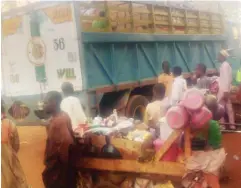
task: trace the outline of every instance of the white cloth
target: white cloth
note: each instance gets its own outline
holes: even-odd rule
[[[218,176],[220,168],[222,167],[225,161],[227,155],[223,147],[220,149],[209,151],[203,151],[193,152],[191,157],[188,158],[185,166],[188,171],[202,171],[205,173],[211,173]]]
[[[228,62],[226,62],[226,61],[222,63],[220,67],[220,71],[219,84],[218,101],[220,101],[222,99],[224,91],[225,92],[230,92],[232,84],[232,69]]]
[[[166,117],[162,117],[159,121],[160,125],[160,134],[159,138],[163,141],[166,141],[172,133],[174,131],[168,124],[166,120]]]
[[[187,89],[187,85],[186,80],[181,76],[179,76],[175,78],[173,83],[172,88],[170,100],[170,105],[172,106],[177,104],[183,97],[184,93]]]
[[[220,54],[227,58],[228,56],[229,58],[229,52],[228,54],[227,50],[224,50],[224,49],[220,51]]]
[[[64,98],[61,103],[61,110],[65,112],[69,115],[70,119],[71,119],[72,127],[73,130],[77,128],[78,126],[78,125],[86,123],[86,121],[87,119],[81,104],[78,98],[76,97],[70,96],[65,98]]]

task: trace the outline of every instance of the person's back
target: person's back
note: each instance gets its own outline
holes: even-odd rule
[[[3,114],[3,110],[2,108],[1,129],[1,187],[4,188],[26,188],[28,187],[25,175],[21,166],[20,162],[18,158],[17,153],[19,149],[19,139],[17,129],[13,122],[5,117]]]
[[[162,100],[156,100],[148,104],[146,108],[148,119],[149,120],[153,120],[156,124],[160,118],[164,116],[167,110],[168,105],[167,98],[166,98]]]
[[[172,86],[172,88],[170,100],[170,105],[176,105],[183,97],[184,93],[187,89],[187,84],[186,80],[182,77],[182,69],[179,67],[174,67],[173,70],[174,78],[175,76]]]
[[[161,84],[156,84],[153,88],[153,102],[149,103],[146,108],[145,122],[150,126],[153,127],[155,127],[158,122],[160,118],[164,116],[167,110],[168,106],[168,99],[163,97],[165,96],[165,88],[164,84],[163,84],[159,83]]]
[[[162,83],[164,84],[166,89],[165,96],[169,96],[171,93],[171,91],[173,80],[174,79],[172,73],[170,72],[169,63],[170,62],[164,61],[162,64],[163,73],[160,74],[158,78],[158,83]]]
[[[71,120],[72,128],[74,130],[81,124],[85,124],[87,119],[85,114],[84,113],[82,106],[78,98],[73,96],[69,96],[65,98],[64,98],[61,103],[61,110],[67,113],[69,116]]]
[[[69,116],[71,120],[72,128],[74,130],[81,124],[85,124],[87,119],[82,106],[79,99],[78,98],[74,96],[74,89],[72,84],[68,82],[66,82],[62,84],[62,87],[61,87],[65,97],[62,101],[60,107],[62,111],[66,112]]]

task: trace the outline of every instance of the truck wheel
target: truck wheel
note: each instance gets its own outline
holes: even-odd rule
[[[145,109],[148,103],[149,102],[145,96],[139,95],[134,95],[129,99],[126,109],[126,113],[125,113],[127,117],[131,117],[136,119],[143,120],[144,118]]]

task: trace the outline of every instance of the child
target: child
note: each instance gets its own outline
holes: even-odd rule
[[[163,83],[165,85],[166,89],[166,91],[165,96],[169,96],[171,93],[171,89],[174,77],[173,79],[173,76],[171,72],[170,73],[170,69],[169,62],[167,61],[163,61],[162,65],[163,73],[159,75],[161,76],[158,77],[158,83]]]
[[[71,121],[69,117],[66,113],[62,112],[60,108],[60,104],[62,100],[61,94],[56,91],[52,91],[46,94],[44,109],[47,113],[51,115],[50,123],[47,132],[48,138],[47,136],[47,141],[45,153],[45,169],[43,173],[43,181],[46,188],[53,188],[57,187],[62,188],[72,188],[76,187],[76,175],[75,170],[70,162],[70,155],[69,157],[70,148],[74,143],[73,133],[71,125]]]
[[[167,110],[168,105],[168,101],[166,97],[165,99],[165,94],[166,90],[164,84],[160,83],[158,84],[156,84],[153,88],[153,102],[149,103],[146,108],[145,117],[145,123],[151,128],[156,129],[159,127],[157,126],[160,118],[164,116]]]

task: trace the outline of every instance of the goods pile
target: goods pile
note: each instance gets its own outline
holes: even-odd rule
[[[190,127],[190,129],[195,131],[202,130],[214,116],[218,120],[223,114],[223,107],[218,105],[215,97],[211,95],[204,96],[205,91],[196,89],[197,88],[192,88],[187,90],[182,101],[180,101],[178,105],[170,107],[167,111],[165,116],[160,118],[158,125],[156,130],[151,128],[147,125],[139,120],[135,120],[132,118],[122,117],[118,116],[116,109],[109,117],[103,118],[98,116],[96,117],[86,125],[80,125],[78,129],[75,130],[77,137],[88,137],[88,135],[101,135],[107,138],[108,136],[109,143],[111,139],[118,138],[135,142],[145,145],[146,142],[148,142],[148,148],[153,150],[158,151],[173,132],[175,130],[183,130],[188,127]],[[177,146],[182,145],[182,143],[178,143],[184,139],[180,138],[172,145],[166,155],[172,155],[172,157],[165,156],[161,159],[167,158],[172,161],[176,161],[180,153],[182,153],[181,149]],[[217,108],[216,113],[212,114],[209,108]],[[142,156],[143,151],[139,151],[138,155]],[[125,148],[117,148],[121,149],[125,150]]]
[[[208,129],[209,133],[216,130],[214,125],[212,129],[211,124],[215,124],[212,119],[220,119],[223,114],[223,107],[218,105],[215,96],[205,94],[205,91],[194,88],[187,90],[182,100],[177,105],[169,107],[164,117],[160,117],[156,127],[150,126],[138,120],[131,118],[118,116],[116,109],[109,117],[103,118],[98,116],[85,125],[81,125],[75,131],[77,136],[83,138],[88,138],[88,147],[85,153],[86,157],[91,158],[111,160],[115,161],[116,159],[139,161],[140,163],[165,161],[182,164],[187,173],[183,182],[184,187],[192,181],[189,177],[193,169],[200,173],[200,177],[205,173],[217,173],[219,168],[223,164],[226,155],[223,149],[219,149],[221,141],[218,136],[210,138],[204,138],[204,145],[208,142],[213,143],[213,150],[207,152],[201,151],[197,153],[193,152],[192,157],[184,158],[184,149],[186,149],[184,137],[185,130],[189,129],[191,135],[197,132],[204,133]],[[127,173],[119,172],[117,167],[116,171],[107,172],[100,175],[100,185],[105,185],[107,179],[109,183],[116,186],[133,187],[172,187],[172,183],[168,182],[157,183],[147,178],[128,178]],[[196,150],[203,150],[204,146],[200,148],[201,141],[196,138],[197,142],[191,146],[199,149]],[[215,156],[221,153],[216,164],[209,156]],[[159,152],[163,149],[166,151],[158,158]],[[178,135],[171,141],[169,140],[176,134]],[[170,147],[166,146],[169,141]],[[204,160],[199,160],[201,156]],[[167,147],[167,151],[163,148]]]

